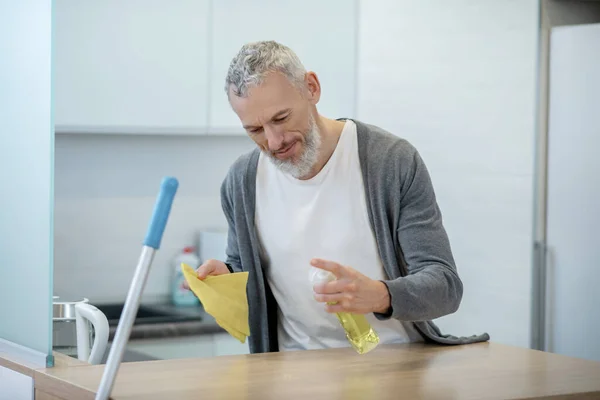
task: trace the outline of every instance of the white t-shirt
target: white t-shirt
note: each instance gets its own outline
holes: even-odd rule
[[[325,311],[325,304],[316,301],[309,277],[311,259],[317,257],[326,259],[350,266],[373,279],[387,279],[379,255],[368,217],[362,176],[359,162],[356,125],[349,119],[345,124],[338,143],[330,159],[318,175],[308,180],[299,180],[277,169],[268,158],[261,153],[258,165],[256,185],[256,225],[263,255],[268,260],[267,279],[279,307],[278,339],[280,350],[315,349],[350,346],[336,316]],[[380,337],[380,343],[398,343],[421,340],[418,334],[409,326],[405,327],[399,320],[378,321],[371,313],[366,316]]]

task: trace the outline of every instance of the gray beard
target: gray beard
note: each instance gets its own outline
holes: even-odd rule
[[[299,179],[308,175],[312,170],[318,159],[319,151],[321,144],[321,138],[320,133],[313,117],[311,116],[309,132],[306,134],[302,153],[297,161],[289,160],[281,160],[277,158],[269,152],[265,152],[275,166],[285,173],[291,174],[294,178]]]

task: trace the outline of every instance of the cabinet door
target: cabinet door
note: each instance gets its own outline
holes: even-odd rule
[[[320,113],[331,118],[354,117],[356,74],[356,0],[309,0],[299,1],[255,0],[251,1],[235,0],[218,0],[213,3],[212,18],[210,103],[210,131],[217,133],[244,133],[240,121],[229,105],[224,88],[224,84],[229,64],[242,45],[248,42],[263,40],[274,40],[286,45],[296,52],[306,68],[316,73],[322,85],[322,96],[317,107]]]
[[[15,371],[6,367],[0,366],[0,399],[23,400],[34,400],[34,385],[33,378]]]
[[[55,111],[57,132],[160,133],[198,133],[206,131],[207,109],[209,0],[93,0],[89,1],[55,0],[54,74]]]

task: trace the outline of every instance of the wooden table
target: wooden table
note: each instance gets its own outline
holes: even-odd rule
[[[418,344],[381,346],[370,353],[361,356],[348,349],[228,356],[200,359],[164,360],[121,364],[112,394],[114,399],[245,399],[311,399],[460,399],[583,398],[600,398],[600,363],[492,343],[480,343],[453,347]],[[104,366],[85,366],[36,370],[35,381],[36,386],[62,399],[92,399],[100,381]]]

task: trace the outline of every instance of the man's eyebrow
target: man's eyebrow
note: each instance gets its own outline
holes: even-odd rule
[[[270,120],[272,121],[279,118],[288,113],[291,111],[291,108],[287,108],[277,112],[272,116]],[[258,128],[257,126],[249,125],[244,125],[243,128],[247,130],[250,130]]]

